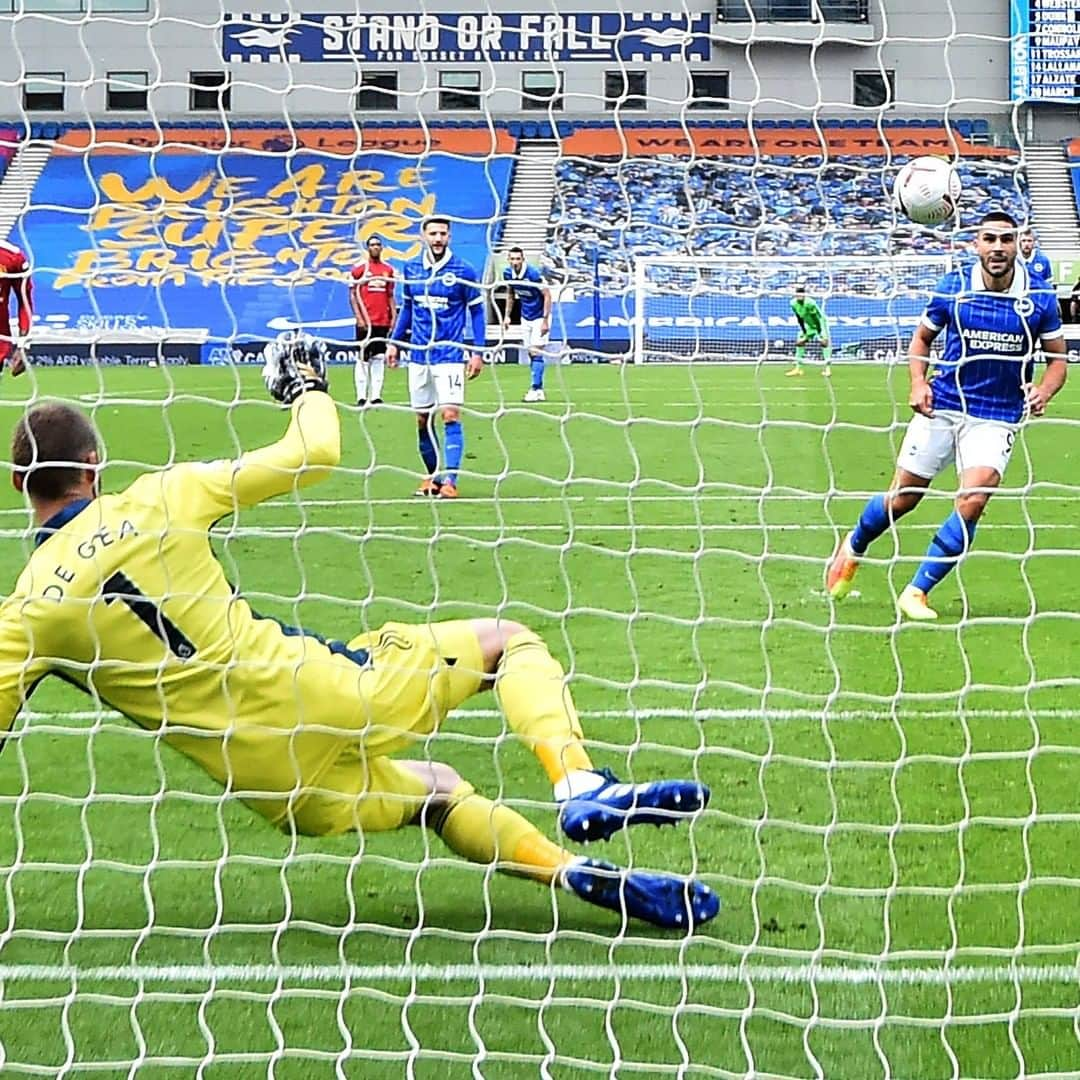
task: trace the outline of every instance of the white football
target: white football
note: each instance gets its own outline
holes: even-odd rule
[[[924,156],[915,159],[904,165],[897,176],[894,187],[894,199],[899,210],[913,222],[925,225],[938,225],[950,219],[956,212],[962,188],[961,180],[952,164],[943,158]]]

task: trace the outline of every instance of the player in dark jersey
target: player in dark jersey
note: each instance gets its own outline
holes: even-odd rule
[[[838,601],[849,594],[860,559],[871,542],[918,505],[933,479],[954,460],[961,480],[954,511],[937,532],[919,569],[896,601],[903,616],[922,622],[938,618],[926,596],[972,546],[978,521],[994,489],[1000,485],[1023,420],[1039,416],[1067,380],[1066,350],[1056,295],[1047,281],[1032,276],[1018,254],[1018,224],[1010,215],[996,211],[983,217],[974,243],[978,261],[946,275],[938,285],[910,345],[911,407],[915,412],[902,445],[890,492],[870,499],[854,529],[841,540],[825,574],[828,591]],[[928,380],[931,344],[942,331],[946,332],[942,355]],[[1041,349],[1048,361],[1041,381],[1033,382],[1035,354]]]
[[[29,260],[21,249],[5,240],[0,240],[0,371],[10,359],[12,374],[18,376],[24,369],[26,358],[26,345],[31,326],[33,311]],[[10,319],[10,301],[13,296],[16,302],[18,333],[13,335]]]
[[[356,322],[356,340],[362,343],[362,349],[355,366],[355,386],[358,405],[381,405],[387,342],[396,317],[394,269],[382,257],[383,245],[381,237],[374,235],[367,242],[368,259],[353,269],[349,292],[351,305]]]

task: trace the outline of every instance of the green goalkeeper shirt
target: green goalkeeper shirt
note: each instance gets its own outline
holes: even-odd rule
[[[827,326],[827,321],[824,313],[815,300],[809,298],[800,300],[796,298],[791,301],[791,307],[804,333],[814,335],[819,335],[825,333]]]

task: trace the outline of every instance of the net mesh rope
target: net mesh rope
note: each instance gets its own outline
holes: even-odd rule
[[[908,414],[902,357],[913,313],[965,234],[926,233],[895,222],[886,194],[902,155],[781,159],[762,150],[724,159],[570,153],[559,140],[543,267],[558,291],[555,355],[593,358],[591,289],[606,332],[623,326],[614,356],[643,364],[548,365],[548,405],[524,407],[525,368],[498,364],[468,388],[464,500],[452,507],[415,503],[415,428],[400,376],[379,413],[354,409],[349,363],[331,369],[347,452],[332,480],[218,523],[212,539],[232,582],[265,614],[340,637],[395,620],[497,615],[535,625],[565,663],[595,757],[629,780],[688,774],[713,786],[712,809],[676,832],[635,831],[592,853],[626,865],[702,875],[724,898],[721,917],[694,937],[663,934],[457,859],[430,833],[312,838],[276,834],[162,743],[95,700],[45,685],[26,709],[1,761],[0,1042],[4,1075],[480,1076],[769,1076],[1066,1075],[1076,1066],[1077,1016],[1075,641],[1075,410],[1066,396],[1023,438],[970,559],[941,589],[942,625],[901,628],[892,604],[950,505],[947,478],[899,533],[875,544],[849,605],[833,607],[821,593],[822,563],[869,495],[885,487]],[[81,400],[105,437],[108,487],[181,460],[230,456],[278,436],[284,417],[263,395],[249,343],[294,322],[328,335],[335,360],[349,360],[351,330],[342,277],[377,231],[396,262],[413,253],[420,217],[445,207],[488,269],[529,140],[440,152],[444,117],[426,97],[400,96],[406,147],[349,153],[290,110],[288,90],[308,77],[281,64],[276,129],[255,146],[243,117],[214,118],[221,142],[205,145],[151,112],[142,145],[98,124],[61,145],[61,132],[37,133],[53,153],[11,238],[31,249],[42,312],[70,313],[71,357],[81,336],[93,341],[97,366],[36,366],[22,385],[6,381],[1,411],[9,429],[31,400]],[[417,746],[556,835],[550,789],[488,695]],[[787,304],[797,282],[822,303],[834,334],[834,376],[784,380],[797,334]],[[990,201],[1028,213],[1019,156],[965,156],[965,224]],[[202,367],[106,365],[130,330],[163,362],[176,340],[206,335]],[[35,526],[12,495],[3,506],[9,582],[29,554]],[[130,326],[113,299],[124,288],[150,291],[152,314]],[[50,261],[56,222],[85,234],[68,261]],[[341,291],[313,317],[310,290],[327,280]],[[478,99],[490,132],[506,130],[492,93]],[[205,322],[189,317],[177,291],[197,290]],[[61,291],[85,289],[81,317]]]

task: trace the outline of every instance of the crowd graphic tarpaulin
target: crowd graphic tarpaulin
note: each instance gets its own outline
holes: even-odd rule
[[[34,255],[38,310],[48,326],[58,329],[101,331],[204,330],[217,341],[268,336],[287,326],[299,324],[345,341],[353,335],[346,285],[350,269],[364,258],[367,237],[381,234],[388,258],[400,262],[419,252],[419,222],[436,211],[454,219],[453,248],[482,272],[490,244],[490,228],[505,201],[512,159],[504,155],[466,158],[438,151],[421,157],[378,151],[335,157],[304,150],[291,155],[236,152],[171,154],[136,152],[53,155],[34,192],[34,208],[24,216],[12,239],[25,241]]]

